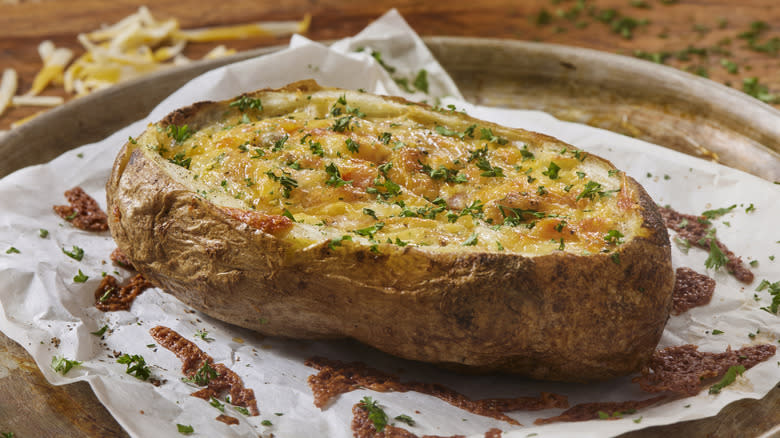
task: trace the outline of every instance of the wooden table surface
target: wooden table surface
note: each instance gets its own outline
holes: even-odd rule
[[[149,6],[157,19],[177,18],[183,29],[260,21],[299,20],[307,13],[313,16],[307,36],[315,40],[331,40],[353,35],[393,6],[397,8],[415,31],[424,36],[447,35],[545,41],[635,56],[637,51],[658,57],[663,53],[671,54],[664,63],[708,76],[713,80],[742,89],[743,79],[755,78],[771,92],[780,96],[780,1],[774,0],[483,0],[414,1],[260,0],[235,0],[224,2],[158,0]],[[34,363],[20,346],[0,334],[0,433],[14,432],[16,437],[39,436],[124,436],[124,432],[95,398],[85,383],[58,387],[49,386]],[[74,50],[76,57],[84,52],[75,35],[115,22],[136,11],[144,3],[137,0],[0,0],[0,70],[11,67],[19,73],[19,95],[27,91],[42,64],[37,51],[38,44],[45,39]],[[760,434],[780,422],[780,392],[777,387],[762,401],[745,400],[727,407],[717,418],[646,430],[630,436],[735,436]],[[260,37],[223,42],[227,47],[241,50],[287,43],[288,38]],[[11,123],[39,111],[38,107],[13,107],[0,117],[0,130],[9,128]],[[197,59],[220,42],[189,44],[184,54]],[[769,25],[751,45],[743,34],[759,21]],[[51,86],[41,94],[69,97],[60,86]],[[622,16],[623,29],[638,24],[629,34],[621,34],[617,24]],[[576,17],[570,12],[584,2],[585,10]],[[612,9],[616,18],[600,21]],[[737,65],[737,72],[728,70],[729,61]],[[37,390],[13,396],[32,387]]]

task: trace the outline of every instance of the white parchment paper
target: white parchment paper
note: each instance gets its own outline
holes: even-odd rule
[[[567,395],[571,403],[649,399],[627,378],[591,385],[534,382],[510,376],[462,376],[398,359],[349,342],[308,342],[266,338],[197,313],[156,288],[143,293],[129,311],[103,313],[91,305],[103,271],[127,279],[132,273],[112,266],[108,258],[115,245],[107,232],[95,234],[78,230],[52,213],[52,205],[66,203],[62,192],[79,185],[105,208],[105,184],[116,153],[128,136],[140,135],[147,123],[160,119],[172,110],[199,100],[228,98],[247,91],[314,77],[321,84],[403,96],[444,106],[451,104],[473,116],[510,126],[547,133],[608,159],[642,183],[657,202],[690,214],[737,204],[737,209],[715,221],[721,241],[748,260],[757,260],[755,284],[746,287],[722,271],[708,273],[718,281],[712,303],[671,318],[660,346],[694,343],[704,351],[721,351],[759,342],[777,344],[780,337],[780,318],[760,309],[772,301],[767,291],[755,292],[759,280],[780,281],[780,260],[769,260],[779,254],[780,187],[751,175],[603,130],[560,121],[544,113],[473,106],[464,102],[457,88],[414,33],[394,10],[357,35],[329,47],[295,36],[289,49],[208,72],[176,91],[148,116],[102,141],[72,150],[44,165],[23,169],[0,180],[0,330],[26,348],[53,385],[86,380],[117,421],[134,437],[180,436],[175,424],[192,425],[196,436],[240,437],[273,434],[278,437],[350,436],[351,406],[367,395],[377,400],[391,418],[404,413],[417,421],[414,427],[398,424],[417,434],[463,434],[480,436],[491,427],[502,429],[506,436],[601,436],[714,415],[725,405],[740,398],[760,398],[780,381],[780,361],[777,356],[747,371],[738,381],[715,396],[707,393],[637,412],[622,419],[533,426],[533,419],[557,415],[561,410],[509,413],[525,426],[520,427],[465,412],[432,397],[416,393],[375,393],[364,389],[339,396],[325,410],[316,409],[306,379],[314,370],[303,365],[305,359],[315,355],[363,362],[386,371],[400,373],[402,379],[445,384],[473,398],[534,396],[543,390]],[[168,326],[197,343],[200,348],[236,372],[257,395],[260,417],[246,417],[234,411],[241,423],[232,427],[214,420],[220,412],[201,399],[189,396],[195,389],[181,381],[180,363],[171,352],[155,345],[148,329],[157,325]],[[117,363],[111,351],[143,355],[155,378],[166,380],[159,388],[125,373],[125,366]],[[685,254],[673,246],[674,267],[688,266],[703,273],[707,253],[694,248]],[[410,85],[421,69],[428,71],[429,93],[408,93],[393,80],[405,77]],[[84,362],[62,377],[49,367],[54,354]],[[84,248],[85,256],[80,262],[67,257],[61,249]],[[391,75],[371,55],[372,50],[380,52],[384,62],[396,69]],[[90,277],[84,284],[72,280],[79,270]],[[109,327],[102,340],[90,333],[105,325]],[[193,337],[198,330],[207,330],[210,342]],[[39,237],[39,228],[50,231],[46,238]],[[12,246],[21,253],[5,253]],[[0,399],[0,410],[10,408]],[[753,203],[755,211],[744,212]]]

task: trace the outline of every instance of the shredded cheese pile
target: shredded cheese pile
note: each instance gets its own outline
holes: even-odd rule
[[[301,21],[261,22],[231,26],[181,30],[177,19],[156,20],[146,7],[142,5],[137,12],[112,25],[87,33],[78,35],[78,40],[87,51],[71,63],[74,55],[72,50],[56,46],[50,41],[44,41],[37,47],[44,65],[34,78],[30,91],[17,96],[18,80],[17,72],[9,68],[4,70],[0,84],[0,117],[9,106],[31,105],[51,107],[63,104],[64,100],[61,96],[38,96],[51,84],[62,85],[67,93],[82,96],[140,76],[151,72],[193,61],[182,54],[188,42],[205,42],[231,40],[265,36],[284,36],[296,33],[305,33],[308,29],[311,17],[307,14]],[[212,59],[232,54],[236,51],[219,45],[205,55],[203,59]],[[38,115],[37,113],[11,125],[17,126]]]

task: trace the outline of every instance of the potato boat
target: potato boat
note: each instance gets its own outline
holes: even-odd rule
[[[642,187],[607,161],[551,137],[478,120],[454,109],[437,108],[400,99],[320,86],[304,80],[279,89],[254,91],[223,102],[201,102],[174,112],[126,143],[117,157],[107,187],[110,231],[118,246],[148,280],[206,315],[268,335],[309,339],[352,338],[393,355],[470,372],[508,372],[539,379],[566,381],[602,380],[636,371],[653,353],[669,315],[674,278],[667,232],[655,204]]]

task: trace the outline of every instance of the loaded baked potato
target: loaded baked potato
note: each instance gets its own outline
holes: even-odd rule
[[[397,356],[475,372],[510,372],[540,379],[571,381],[600,380],[636,371],[653,353],[669,314],[674,277],[667,233],[653,201],[639,184],[604,160],[548,136],[485,122],[454,111],[366,93],[321,87],[310,80],[275,90],[261,90],[221,102],[201,102],[174,112],[125,145],[115,162],[107,188],[110,230],[118,246],[149,281],[210,316],[269,335],[313,339],[349,337]]]

